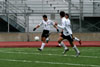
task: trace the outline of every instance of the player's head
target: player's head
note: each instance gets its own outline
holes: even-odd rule
[[[66,18],[69,18],[69,14],[67,12],[65,15]]]
[[[60,17],[63,18],[61,17],[65,17],[65,12],[63,11],[60,12]]]
[[[43,20],[46,21],[47,21],[47,15],[43,15]]]

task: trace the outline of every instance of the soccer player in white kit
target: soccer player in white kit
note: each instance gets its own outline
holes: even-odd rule
[[[64,46],[64,50],[63,54],[64,54],[70,49],[66,46],[65,45],[62,41],[65,39],[67,39],[68,40],[70,44],[76,52],[76,56],[79,56],[80,54],[80,52],[76,46],[76,45],[73,44],[73,40],[71,26],[70,28],[71,25],[70,20],[65,18],[65,12],[63,11],[60,12],[61,21],[62,25],[60,25],[56,23],[54,24],[56,25],[63,30],[62,35],[59,37],[58,42],[63,48]]]
[[[48,42],[48,39],[50,31],[51,25],[55,27],[57,31],[58,32],[59,32],[58,28],[55,26],[54,22],[48,19],[47,16],[48,15],[43,15],[43,19],[41,23],[34,28],[33,31],[34,31],[42,25],[44,25],[44,28],[42,33],[41,38],[42,43],[41,48],[40,48],[37,50],[42,51],[45,45],[47,39]]]
[[[80,45],[82,44],[80,39],[74,36],[73,35],[72,33],[72,37],[74,41],[78,41]],[[69,19],[69,13],[68,15],[66,12],[65,17],[67,19]],[[63,30],[60,34],[61,37],[63,33]],[[61,46],[59,43],[59,48]],[[71,20],[69,20],[69,21],[70,21]]]
[[[81,46],[81,40],[78,38],[74,36],[73,35],[72,33],[73,40],[78,41]],[[66,19],[69,19],[70,22],[69,16],[70,15],[66,13],[65,16]]]

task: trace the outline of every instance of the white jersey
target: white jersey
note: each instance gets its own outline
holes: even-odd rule
[[[63,34],[66,36],[73,34],[72,33],[70,20],[65,18],[64,16],[61,20],[62,24],[63,25],[59,25],[58,23],[58,27],[62,29],[63,29]]]
[[[39,25],[39,26],[44,25],[44,30],[50,30],[52,24],[53,26],[54,24],[54,22],[50,20],[44,21],[43,19],[42,21]]]

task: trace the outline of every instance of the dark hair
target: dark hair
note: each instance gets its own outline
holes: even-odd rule
[[[65,17],[65,12],[63,11],[61,11],[60,14],[61,17]]]
[[[65,15],[68,16],[69,19],[69,15],[67,12]]]
[[[43,15],[43,18],[47,18],[47,15]]]

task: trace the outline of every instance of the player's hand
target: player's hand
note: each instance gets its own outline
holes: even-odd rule
[[[32,30],[35,31],[37,29],[35,28]]]
[[[56,27],[58,25],[56,21],[55,23]]]
[[[59,29],[57,29],[58,34],[59,33]]]

